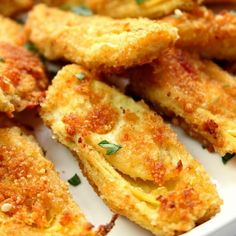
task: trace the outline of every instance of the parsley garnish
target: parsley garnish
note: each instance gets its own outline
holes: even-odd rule
[[[73,186],[78,186],[81,182],[81,181],[78,175],[76,174],[67,181]]]
[[[34,53],[38,53],[38,49],[37,48],[33,43],[29,42],[27,42],[24,46],[26,49]]]
[[[5,63],[5,59],[2,57],[0,57],[0,61],[1,63]]]
[[[135,0],[138,5],[142,4],[145,0]]]
[[[70,11],[78,15],[83,16],[89,16],[93,15],[93,12],[87,7],[83,5],[77,6],[75,5],[65,4],[61,6],[61,9],[68,11]]]
[[[226,153],[222,158],[222,162],[225,164],[231,159],[235,156],[235,153],[231,154],[232,153]]]
[[[108,141],[104,140],[99,143],[97,144],[100,146],[106,149],[107,150],[106,155],[111,155],[115,153],[120,149],[122,148],[122,146],[115,144],[109,143]]]
[[[74,76],[79,80],[84,80],[85,78],[85,74],[81,72],[79,73],[78,73]]]

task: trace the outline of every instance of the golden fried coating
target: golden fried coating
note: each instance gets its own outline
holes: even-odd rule
[[[144,18],[136,19],[115,20],[107,17],[97,16],[92,16],[88,17],[82,16],[78,16],[72,13],[62,11],[55,8],[49,8],[43,5],[37,5],[30,14],[27,24],[27,28],[29,32],[31,41],[34,42],[41,52],[47,57],[51,59],[65,58],[70,61],[81,64],[89,68],[93,68],[104,71],[110,70],[114,70],[140,64],[143,64],[151,61],[158,56],[163,49],[174,43],[177,38],[177,33],[176,29],[168,24],[160,22],[155,22]]]
[[[32,108],[38,105],[44,96],[48,83],[47,79],[44,72],[43,66],[38,57],[34,55],[30,52],[23,48],[18,46],[14,46],[10,44],[0,42],[0,111],[2,112],[11,113],[15,111],[19,112],[27,108]]]
[[[208,10],[205,8],[200,8],[191,14],[187,13],[178,14],[178,16],[174,15],[166,18],[167,22],[178,28],[178,32],[180,36],[179,40],[177,42],[177,46],[192,51],[194,51],[207,58],[223,59],[230,60],[236,60],[236,46],[235,42],[236,38],[236,17],[234,13],[226,11],[220,13],[215,15],[212,11]]]
[[[221,154],[232,153],[236,153],[236,119],[235,115],[236,111],[236,83],[235,78],[209,60],[202,60],[197,56],[178,49],[171,49],[165,53],[157,60],[151,64],[130,70],[129,75],[131,79],[131,86],[133,91],[137,94],[150,101],[166,114],[173,118],[173,122],[180,125],[191,135],[196,137],[206,145]]]
[[[65,183],[61,181],[52,163],[44,158],[40,148],[33,137],[17,127],[11,127],[8,122],[8,127],[3,127],[1,122],[0,135],[0,159],[1,161],[0,168],[0,232],[1,236],[51,236],[55,235],[60,236],[73,236],[84,235],[89,236],[95,235],[92,230],[92,225],[88,223],[78,207],[72,199],[67,187]]]
[[[94,12],[98,14],[110,16],[115,18],[138,17],[147,17],[156,19],[171,13],[176,9],[189,10],[193,9],[196,5],[203,1],[193,0],[169,0],[165,1],[161,0],[147,0],[140,4],[139,4],[134,0],[84,0],[85,4],[91,8]]]
[[[21,11],[29,9],[33,4],[33,0],[0,0],[0,14],[2,14],[6,16],[10,16]]]
[[[27,39],[26,35],[22,26],[11,20],[0,15],[0,42],[6,42],[15,45],[23,45],[26,43]]]
[[[49,89],[46,99],[42,105],[41,114],[44,121],[52,130],[59,141],[76,153],[84,173],[97,192],[112,210],[117,213],[123,215],[159,236],[168,236],[177,235],[191,229],[196,225],[208,220],[218,212],[221,202],[214,186],[210,181],[209,177],[201,165],[191,157],[178,141],[173,131],[165,124],[161,118],[153,112],[142,102],[136,102],[98,80],[94,80],[93,75],[78,65],[68,65],[62,69],[54,79],[53,84]]]
[[[38,3],[44,3],[50,6],[61,6],[65,4],[79,5],[84,4],[84,1],[86,0],[34,0]]]
[[[88,7],[95,13],[101,15],[110,16],[114,18],[139,17],[147,17],[155,19],[162,17],[171,13],[176,9],[187,10],[191,10],[203,1],[201,0],[165,0],[167,1],[159,0],[145,0],[143,3],[139,4],[134,0],[38,0],[38,2],[44,3],[51,6],[61,6],[64,4],[68,4],[72,6],[84,5]]]

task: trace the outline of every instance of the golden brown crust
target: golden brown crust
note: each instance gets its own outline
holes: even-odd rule
[[[177,38],[177,32],[175,28],[165,23],[152,21],[144,18],[134,19],[115,20],[107,17],[97,16],[92,16],[88,17],[78,16],[72,13],[61,11],[55,8],[49,8],[43,5],[38,5],[31,11],[27,24],[27,28],[29,32],[30,38],[44,55],[50,59],[63,58],[82,65],[104,71],[116,70],[134,65],[143,64],[151,61],[159,55],[160,51],[174,43]]]
[[[11,43],[9,44],[17,45],[21,46],[25,44],[27,40],[27,37],[24,31],[24,29],[23,27],[12,20],[8,18],[4,17],[0,15],[0,42]]]
[[[85,4],[91,8],[97,14],[110,16],[115,18],[138,17],[147,17],[155,19],[162,17],[171,13],[176,9],[189,10],[193,9],[197,4],[202,1],[183,0],[179,0],[173,1],[169,0],[165,1],[157,0],[147,0],[140,4],[139,4],[133,0],[84,0]]]
[[[174,0],[176,1],[168,0],[163,2],[162,0],[145,0],[142,4],[138,4],[135,0],[38,0],[38,2],[44,3],[50,6],[77,5],[84,5],[90,8],[93,13],[101,15],[109,16],[115,18],[123,18],[132,17],[130,18],[145,17],[156,19],[162,17],[171,13],[176,9],[187,10],[191,10],[203,1],[201,0]]]
[[[6,0],[1,0],[0,3],[1,7],[0,8],[0,14],[7,16],[11,16],[21,11],[23,11],[29,9],[33,4],[33,0],[10,0],[12,1]]]
[[[218,14],[215,14],[211,11],[205,8],[199,8],[191,13],[183,13],[178,16],[171,16],[164,19],[169,23],[178,28],[178,32],[180,36],[179,40],[177,42],[177,46],[196,52],[204,57],[209,58],[221,59],[234,60],[236,59],[236,48],[235,44],[236,32],[236,18],[235,14],[229,11],[224,11]]]
[[[235,98],[236,94],[236,87],[235,78],[224,71],[211,61],[199,59],[197,55],[190,54],[179,49],[170,49],[158,60],[151,64],[143,67],[130,70],[129,74],[131,78],[131,86],[133,91],[146,99],[159,106],[164,110],[171,111],[166,114],[172,117],[180,117],[180,123],[184,120],[183,125],[188,128],[190,133],[193,132],[200,135],[211,144],[217,152],[224,154],[228,152],[232,153],[236,152],[235,139],[235,122],[236,102]]]
[[[31,236],[50,235],[64,235],[68,236],[89,235],[96,235],[92,231],[91,226],[85,219],[83,215],[72,199],[67,188],[66,184],[61,181],[51,162],[44,158],[41,150],[33,137],[18,127],[10,127],[8,122],[8,128],[0,128],[0,157],[1,161],[0,170],[0,220],[1,224],[0,229],[1,235],[6,236],[20,236],[27,235]]]
[[[198,162],[194,161],[184,148],[177,140],[176,136],[166,124],[142,102],[137,103],[114,89],[97,80],[93,80],[94,76],[78,65],[70,65],[63,68],[53,80],[53,84],[49,89],[46,99],[42,105],[41,115],[45,123],[50,126],[59,140],[77,154],[84,172],[95,189],[112,210],[119,214],[124,215],[157,235],[176,235],[189,230],[197,223],[207,220],[217,212],[221,203],[214,187],[210,182],[209,178]],[[106,155],[106,150],[97,144],[104,140],[118,145],[122,148],[112,155]],[[74,76],[79,73],[86,74],[84,80],[79,80]],[[97,118],[104,113],[105,119],[98,122]]]
[[[44,70],[43,66],[38,57],[25,49],[21,47],[12,45],[7,43],[0,42],[0,56],[1,60],[0,65],[0,111],[8,113],[15,111],[19,112],[27,108],[32,108],[38,105],[42,100],[44,96],[44,92],[47,87],[48,83]]]

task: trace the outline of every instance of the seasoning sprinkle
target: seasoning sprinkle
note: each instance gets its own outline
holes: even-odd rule
[[[68,182],[71,183],[69,184],[73,186],[77,186],[82,183],[81,182],[81,181],[78,175],[76,173],[75,175],[68,180]]]
[[[104,140],[99,143],[97,144],[100,146],[106,149],[107,150],[106,155],[111,155],[115,153],[120,149],[122,148],[122,146],[108,142],[107,140]]]
[[[222,158],[222,162],[225,164],[235,156],[235,153],[231,154],[232,153],[226,153]]]
[[[85,75],[84,73],[80,72],[81,73],[78,73],[74,76],[79,80],[84,80],[86,76]]]

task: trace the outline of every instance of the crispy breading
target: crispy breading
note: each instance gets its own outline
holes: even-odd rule
[[[135,0],[84,0],[85,4],[91,8],[94,12],[98,14],[110,16],[115,18],[138,17],[147,17],[155,19],[162,17],[171,13],[176,9],[189,10],[193,9],[196,5],[203,1],[193,0],[169,0],[165,1],[161,0],[147,0],[142,3],[138,4]]]
[[[36,0],[37,3],[44,3],[50,6],[63,6],[64,4],[68,4],[77,5],[84,4],[84,0]]]
[[[19,112],[27,108],[32,108],[38,105],[44,96],[48,83],[44,70],[43,66],[41,62],[38,57],[27,50],[23,48],[18,46],[14,46],[10,44],[0,42],[0,111],[2,112],[11,113],[15,111]]]
[[[180,36],[179,40],[177,42],[177,46],[192,51],[194,51],[207,58],[234,60],[236,59],[236,46],[235,42],[236,38],[236,18],[235,14],[229,11],[224,11],[218,14],[215,14],[211,11],[205,8],[200,8],[195,10],[192,14],[188,13],[183,13],[177,16],[176,15],[165,18],[167,22],[178,28],[178,32]]]
[[[165,23],[152,21],[144,18],[136,19],[115,20],[107,17],[97,16],[92,16],[88,17],[82,16],[78,16],[72,13],[59,10],[55,8],[49,8],[44,5],[38,5],[31,11],[27,24],[27,28],[29,32],[31,41],[34,42],[41,52],[47,57],[51,59],[65,58],[70,61],[81,64],[89,68],[93,68],[104,71],[117,69],[150,62],[159,55],[162,50],[174,43],[177,38],[177,32],[175,28]]]
[[[5,42],[10,43],[14,45],[24,45],[26,42],[27,41],[27,37],[24,31],[24,27],[19,24],[18,24],[12,20],[7,18],[0,15],[0,42]]]
[[[187,10],[191,10],[195,8],[198,4],[202,2],[202,0],[165,0],[167,1],[159,0],[145,0],[143,3],[139,4],[134,0],[38,0],[38,2],[44,3],[51,6],[63,6],[63,4],[68,4],[72,6],[75,5],[84,5],[88,7],[96,14],[110,16],[114,18],[139,17],[147,17],[155,19],[165,16],[171,13],[176,9]]]
[[[2,14],[6,16],[10,16],[21,11],[29,9],[33,4],[33,0],[0,0],[0,14]]]
[[[65,183],[59,179],[58,173],[56,172],[52,163],[44,158],[41,149],[34,138],[18,127],[11,126],[7,120],[7,126],[0,124],[0,158],[1,162],[0,167],[0,232],[1,236],[50,236],[54,235],[61,236],[95,235],[92,229],[92,225],[88,223],[78,207],[73,200]],[[0,117],[1,121],[5,119]]]
[[[209,177],[201,165],[195,161],[178,141],[176,135],[162,119],[148,108],[143,102],[136,102],[100,81],[82,67],[75,65],[68,65],[61,70],[54,79],[41,110],[41,115],[45,123],[50,127],[58,140],[76,153],[84,173],[97,192],[112,210],[117,213],[123,215],[159,236],[168,236],[177,235],[191,229],[196,225],[206,221],[217,213],[222,202],[219,197],[214,186],[210,181]],[[99,143],[105,140],[110,143],[122,146],[119,150],[111,155],[107,155],[105,149]],[[84,76],[82,80],[77,78],[79,74]]]
[[[172,117],[174,122],[184,127],[190,135],[195,136],[203,143],[221,154],[232,153],[236,153],[236,128],[235,124],[236,120],[235,116],[236,110],[236,83],[235,78],[209,60],[202,60],[196,55],[177,49],[171,49],[166,52],[157,60],[151,64],[130,70],[129,75],[131,79],[131,87],[135,94],[137,94],[151,102],[157,106],[169,116]]]

